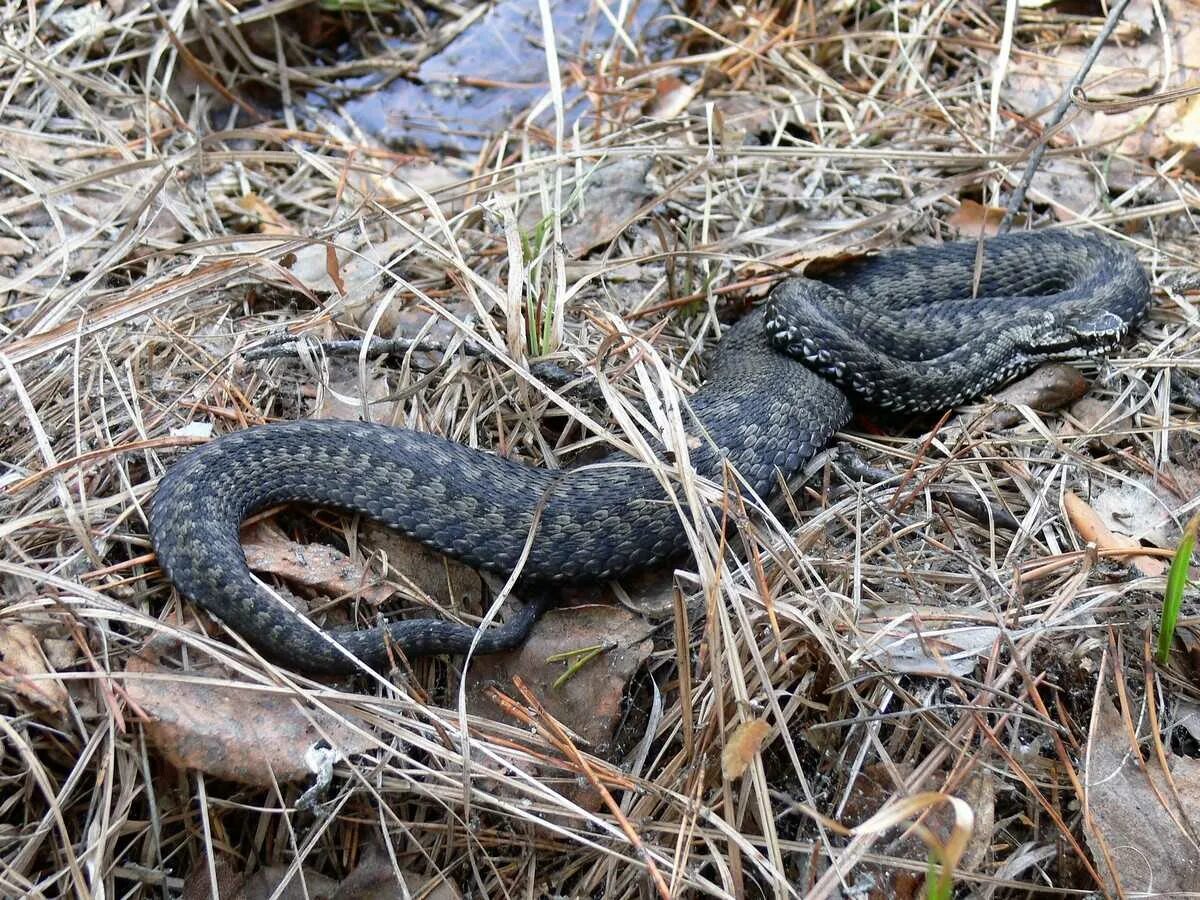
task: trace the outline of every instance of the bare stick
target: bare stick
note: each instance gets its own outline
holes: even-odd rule
[[[1075,91],[1081,86],[1103,47],[1119,22],[1130,0],[1119,0],[1111,9],[1104,26],[1098,34],[1080,68],[1062,93],[1029,159],[1021,180],[1011,197],[998,230],[1003,234],[1010,229],[1015,216],[1022,203],[1045,152],[1047,141],[1072,104]]]

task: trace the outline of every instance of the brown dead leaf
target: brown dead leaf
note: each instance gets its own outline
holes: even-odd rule
[[[1182,503],[1160,480],[1150,476],[1107,484],[1095,495],[1091,505],[1109,529],[1125,534],[1139,541],[1146,541],[1160,548],[1173,546],[1181,533],[1176,521],[1188,518]]]
[[[999,227],[1005,215],[1003,208],[985,206],[971,199],[961,199],[959,208],[948,218],[948,224],[957,229],[963,237],[994,236],[999,233]]]
[[[601,756],[610,751],[613,734],[622,712],[622,700],[628,682],[644,663],[652,649],[650,624],[621,608],[604,604],[548,611],[536,625],[525,645],[519,651],[478,658],[472,662],[468,677],[468,707],[474,712],[500,720],[504,717],[484,692],[490,684],[510,685],[514,675],[520,675],[553,716],[582,740],[589,752]],[[555,660],[564,654],[600,649],[599,653],[582,664],[561,686],[555,686],[573,660]]]
[[[333,418],[351,421],[367,421],[386,422],[390,420],[396,404],[387,401],[393,393],[386,377],[382,372],[374,371],[368,374],[365,386],[355,377],[331,379],[327,387],[321,391],[314,418]]]
[[[1107,528],[1102,519],[1083,499],[1073,492],[1068,491],[1063,498],[1064,510],[1070,522],[1085,542],[1093,543],[1101,550],[1139,550],[1143,547],[1139,542],[1125,535],[1118,534]],[[1145,575],[1151,577],[1160,575],[1165,572],[1167,565],[1164,561],[1150,556],[1130,554],[1126,560]]]
[[[413,872],[396,868],[388,854],[375,843],[367,845],[354,869],[341,883],[333,896],[333,900],[387,900],[409,896],[423,900],[461,900],[462,895],[457,886],[444,878],[423,876]]]
[[[33,630],[21,624],[0,626],[0,689],[23,700],[27,704],[59,714],[65,713],[68,697],[65,686],[52,672],[37,636]]]
[[[416,596],[446,607],[459,608],[466,606],[477,607],[483,596],[484,583],[477,571],[456,560],[431,550],[415,540],[408,539],[392,530],[373,522],[364,522],[361,527],[362,542],[385,563],[388,577],[410,587]]]
[[[285,217],[256,193],[251,192],[237,198],[237,206],[258,222],[257,229],[261,234],[281,234],[290,235],[295,233],[296,229]]]
[[[1200,760],[1168,754],[1169,778],[1154,755],[1143,760],[1131,745],[1122,715],[1102,687],[1090,727],[1084,772],[1084,831],[1098,870],[1105,878],[1110,896],[1168,896],[1200,891],[1200,852],[1196,840],[1196,829],[1200,821]]]
[[[1064,422],[1059,433],[1065,436],[1076,434],[1081,435],[1092,435],[1095,443],[1115,449],[1127,441],[1134,426],[1131,414],[1124,407],[1116,407],[1110,402],[1097,397],[1084,397],[1071,406],[1068,421]]]
[[[149,717],[144,726],[148,737],[168,762],[180,769],[197,770],[220,779],[263,787],[310,778],[314,774],[305,757],[315,742],[326,739],[345,757],[364,752],[371,747],[369,740],[343,721],[317,708],[305,707],[293,697],[266,693],[223,680],[165,668],[155,659],[137,655],[128,661],[126,689],[132,702]]]
[[[995,394],[995,400],[1010,407],[1025,406],[1041,412],[1052,412],[1083,396],[1089,385],[1077,368],[1065,364],[1048,364],[1040,367],[1026,377],[1008,386]],[[1023,419],[1018,410],[1012,408],[995,410],[989,420],[989,426],[995,428],[1007,428],[1017,424]]]
[[[721,762],[723,777],[727,780],[734,780],[741,777],[760,751],[763,742],[771,728],[765,719],[753,719],[739,723],[722,750]]]
[[[28,242],[15,238],[5,237],[0,237],[0,257],[7,256],[24,256],[32,251],[32,248]]]
[[[672,74],[661,78],[654,84],[655,92],[654,97],[644,105],[643,113],[649,118],[661,121],[673,119],[685,111],[704,84],[700,79],[688,84]]]
[[[376,607],[393,594],[393,589],[388,585],[379,583],[358,565],[338,549],[323,543],[303,544],[290,540],[277,529],[261,522],[243,533],[242,546],[249,566],[254,571],[273,574],[294,582],[314,588],[332,597],[357,596]]]
[[[294,872],[289,865],[273,865],[261,868],[245,879],[243,890],[244,900],[333,900],[338,896],[338,881],[308,867]],[[392,897],[403,896],[396,891]]]
[[[260,273],[265,280],[294,289],[293,278],[307,291],[353,297],[354,309],[373,311],[378,301],[376,290],[389,259],[413,242],[407,235],[374,243],[356,230],[341,232],[326,242],[307,243],[296,250],[288,273],[269,267],[263,268]],[[235,248],[248,254],[260,253],[265,245],[260,241],[235,241]],[[365,326],[371,319],[369,311],[359,324]]]
[[[564,229],[563,240],[571,256],[580,257],[595,247],[608,242],[617,237],[633,215],[651,194],[646,179],[652,164],[652,160],[624,157],[592,173],[584,189],[579,222]]]
[[[1200,5],[1188,2],[1164,2],[1166,35],[1160,28],[1151,0],[1133,0],[1123,19],[1139,23],[1140,34],[1127,34],[1123,40],[1109,40],[1101,50],[1083,88],[1089,100],[1100,102],[1125,99],[1182,86],[1200,77]],[[1127,112],[1108,113],[1074,110],[1067,121],[1065,134],[1052,139],[1054,144],[1110,145],[1112,154],[1137,159],[1164,159],[1179,145],[1188,146],[1195,133],[1190,121],[1191,100],[1185,99],[1157,106],[1143,106]],[[1053,54],[1025,54],[1013,58],[1007,72],[1005,100],[1023,116],[1039,116],[1054,105],[1067,81],[1078,71],[1089,49],[1089,41],[1057,48]],[[1163,82],[1169,72],[1170,83]]]
[[[245,876],[237,872],[227,857],[219,857],[212,861],[216,879],[216,890],[213,889],[207,858],[202,856],[193,865],[185,878],[181,894],[181,900],[210,900],[215,897],[224,898],[228,900],[245,900]]]
[[[341,273],[339,262],[335,247],[332,242],[325,244],[325,259],[326,273],[339,294],[344,298],[346,295],[346,285]]]
[[[1185,102],[1183,112],[1179,119],[1165,130],[1167,139],[1178,145],[1194,147],[1200,147],[1200,97],[1193,97]]]

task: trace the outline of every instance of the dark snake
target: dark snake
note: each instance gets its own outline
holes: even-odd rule
[[[346,421],[308,420],[254,427],[221,437],[186,455],[163,476],[149,511],[150,530],[158,562],[185,597],[205,608],[274,661],[311,673],[355,671],[355,657],[378,670],[400,653],[413,656],[495,652],[518,648],[547,603],[537,585],[611,579],[667,561],[688,547],[679,510],[652,469],[616,452],[597,463],[560,471],[535,468],[418,431]],[[701,477],[719,480],[727,462],[763,500],[818,452],[850,418],[852,401],[902,411],[939,411],[986,392],[1046,360],[1084,357],[1112,350],[1146,313],[1150,283],[1131,250],[1106,239],[1052,230],[870,256],[819,280],[795,277],[780,281],[762,305],[733,325],[719,342],[704,383],[691,397],[685,417],[690,463]],[[502,625],[481,630],[436,619],[404,620],[365,630],[319,630],[273,596],[252,577],[239,542],[239,524],[257,509],[288,502],[302,502],[360,513],[479,569],[510,576],[528,550],[517,583],[538,595]]]

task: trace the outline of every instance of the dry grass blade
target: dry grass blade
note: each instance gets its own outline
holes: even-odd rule
[[[418,0],[314,7],[293,1],[174,5],[69,2],[8,9],[0,75],[0,888],[3,896],[344,895],[382,884],[424,896],[827,897],[851,890],[901,896],[948,886],[985,898],[1116,890],[1133,877],[1120,790],[1153,806],[1164,854],[1186,862],[1195,851],[1193,764],[1200,748],[1194,573],[1177,564],[1177,654],[1155,667],[1147,643],[1181,531],[1200,504],[1197,110],[1200,11],[1182,0],[1123,4],[713,4]],[[144,511],[164,470],[190,446],[247,426],[332,412],[425,431],[536,466],[561,468],[615,447],[654,471],[688,536],[679,567],[576,593],[560,616],[606,622],[589,604],[621,604],[641,654],[620,676],[604,634],[552,649],[544,691],[480,687],[476,660],[398,660],[395,671],[325,683],[279,669],[171,591],[154,561]],[[724,325],[788,271],[821,272],[861,253],[991,231],[1020,169],[1023,225],[1099,230],[1135,249],[1154,280],[1155,310],[1133,340],[1109,361],[1082,364],[1050,402],[1030,386],[926,420],[892,421],[865,410],[839,439],[853,451],[820,455],[775,503],[754,496],[733,468],[711,482],[692,471],[688,398]],[[438,558],[417,578],[413,554],[334,512],[287,508],[260,513],[289,557],[260,562],[279,594],[328,624],[366,625],[420,606],[471,624],[496,619],[516,581],[485,589]],[[462,136],[458,155],[387,143],[359,102],[397,88],[476,103],[524,90],[495,126]],[[461,55],[452,80],[425,84],[422,66],[454,56],[457,41],[499,18],[531,39],[500,41],[495,55],[532,49],[536,75],[486,76]],[[546,712],[581,684],[593,689],[593,731]],[[1143,671],[1131,677],[1119,648],[1144,646]],[[930,846],[944,867],[926,884]]]

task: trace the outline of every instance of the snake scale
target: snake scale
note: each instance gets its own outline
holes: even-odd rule
[[[532,467],[414,430],[343,421],[308,420],[259,426],[227,434],[187,454],[161,478],[148,517],[157,560],[183,595],[218,617],[271,659],[305,672],[338,674],[357,668],[345,651],[376,669],[388,665],[390,648],[412,656],[446,653],[495,652],[518,647],[547,603],[537,584],[610,579],[666,561],[687,549],[683,522],[654,472],[620,454],[561,472]],[[763,498],[819,451],[850,418],[851,401],[910,412],[943,409],[985,392],[1046,360],[1094,355],[1114,348],[1144,315],[1149,303],[1149,282],[1131,251],[1105,238],[1048,230],[871,256],[819,280],[798,277],[781,280],[762,305],[733,325],[719,342],[703,384],[689,399],[689,456],[699,475],[719,479],[725,461]],[[363,514],[477,568],[510,575],[529,545],[519,584],[535,586],[535,598],[503,625],[482,630],[434,619],[400,621],[370,629],[321,631],[275,599],[250,573],[239,542],[239,524],[253,511],[285,501],[317,504]]]

